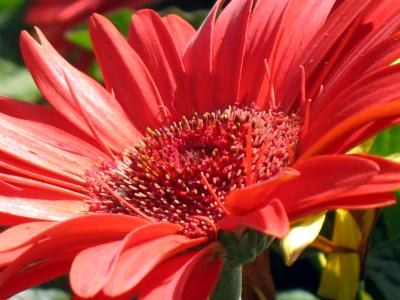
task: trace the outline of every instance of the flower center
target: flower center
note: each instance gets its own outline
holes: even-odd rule
[[[148,129],[141,142],[132,149],[128,149],[113,162],[105,162],[100,166],[87,172],[88,204],[92,213],[117,213],[142,216],[156,221],[167,221],[181,225],[183,229],[182,234],[190,237],[209,236],[215,235],[215,223],[224,216],[223,201],[229,192],[249,184],[267,179],[292,162],[300,128],[298,115],[287,115],[281,112],[270,111],[260,111],[253,108],[244,108],[230,107],[225,110],[200,115],[196,114],[190,119],[183,117],[181,121],[156,130]]]

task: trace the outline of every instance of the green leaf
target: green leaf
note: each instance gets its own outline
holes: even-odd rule
[[[371,148],[370,153],[375,155],[386,156],[397,153],[400,153],[400,126],[395,126],[388,129],[379,134],[376,138]]]
[[[61,290],[55,289],[31,289],[24,291],[8,299],[11,300],[69,300],[71,296],[67,293]]]
[[[393,206],[384,208],[383,211],[383,217],[386,229],[387,234],[390,240],[391,239],[400,236],[400,201],[399,203],[400,192],[397,192],[397,203]]]
[[[373,249],[370,253],[366,262],[366,289],[373,297],[373,299],[389,300],[398,299],[400,292],[400,237],[381,244]]]
[[[309,292],[304,290],[298,289],[288,291],[280,292],[277,295],[276,300],[317,300],[320,299]]]
[[[80,47],[90,51],[93,49],[87,26],[83,28],[79,28],[68,31],[66,35],[67,40],[71,42]]]
[[[24,67],[15,64],[0,57],[0,95],[6,96],[19,99],[24,100],[31,102],[36,102],[40,97],[40,93],[33,80],[28,70]]]

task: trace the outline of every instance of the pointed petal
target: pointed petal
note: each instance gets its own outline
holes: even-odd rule
[[[137,53],[133,50],[125,39],[111,23],[105,18],[96,14],[90,20],[89,27],[91,38],[94,45],[95,53],[100,65],[108,89],[112,90],[118,100],[131,119],[135,126],[143,132],[146,127],[157,128],[168,119],[169,113],[162,100],[155,84],[147,68]]]
[[[184,111],[184,115],[191,115],[195,111],[199,113],[215,110],[212,97],[212,83],[211,81],[212,65],[213,37],[215,18],[222,4],[223,0],[218,0],[200,28],[193,37],[186,49],[183,59],[187,76],[187,79],[190,84],[187,98],[191,99],[192,103],[189,103],[180,109],[180,111]]]
[[[232,231],[243,228],[250,228],[271,236],[282,238],[288,233],[289,227],[289,223],[284,206],[278,199],[272,199],[262,208],[241,216],[235,215],[229,215],[223,218],[218,224],[221,229]]]
[[[21,34],[21,50],[26,64],[39,88],[48,101],[65,117],[72,123],[92,137],[96,140],[98,139],[91,128],[91,123],[100,137],[104,140],[109,148],[119,152],[123,151],[128,145],[136,142],[139,135],[136,129],[131,125],[124,112],[117,102],[105,89],[92,79],[74,68],[65,61],[51,46],[41,32],[36,30],[40,40],[40,44],[33,39],[26,31]]]
[[[163,101],[169,111],[174,115],[174,110],[173,105],[176,91],[183,82],[184,70],[182,59],[174,42],[170,32],[160,16],[152,10],[140,10],[132,16],[132,20],[129,31],[128,42],[140,57],[149,71],[157,87]]]
[[[251,10],[253,4],[253,0],[243,0],[241,1],[233,1],[228,4],[217,19],[214,32],[213,53],[213,57],[212,68],[215,75],[215,80],[213,89],[215,90],[214,99],[215,105],[214,109],[223,109],[239,100],[239,89],[245,45],[246,36]],[[232,47],[236,47],[233,52]]]
[[[173,38],[174,42],[181,57],[182,57],[185,50],[189,42],[192,37],[196,32],[192,25],[180,17],[174,14],[170,14],[163,18],[163,20]]]
[[[224,206],[231,212],[235,214],[240,214],[247,213],[255,209],[264,205],[266,200],[267,200],[268,192],[277,186],[281,183],[300,175],[300,173],[294,169],[286,168],[279,173],[273,177],[269,179],[262,182],[251,185],[244,188],[233,191],[228,194],[224,202]]]

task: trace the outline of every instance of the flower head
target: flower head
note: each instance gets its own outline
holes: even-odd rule
[[[400,53],[396,31],[400,22],[400,13],[388,15],[392,2],[384,0],[378,8],[369,1],[246,1],[232,0],[216,18],[223,2],[218,0],[198,32],[176,15],[161,17],[151,10],[142,10],[133,15],[128,41],[103,17],[95,14],[90,21],[90,31],[95,51],[105,79],[105,88],[71,66],[56,52],[38,30],[38,42],[25,32],[21,36],[21,48],[26,63],[39,88],[55,110],[1,98],[0,117],[2,155],[0,160],[2,193],[0,199],[2,225],[16,225],[0,235],[2,296],[6,297],[22,289],[68,272],[69,266],[72,290],[80,297],[113,297],[138,295],[143,299],[157,299],[160,293],[174,299],[206,298],[215,285],[221,265],[221,254],[224,250],[218,239],[220,231],[231,231],[240,236],[244,229],[253,229],[268,235],[282,237],[288,231],[288,219],[295,220],[311,213],[339,207],[355,209],[388,205],[394,202],[392,191],[400,186],[400,165],[374,156],[345,154],[349,149],[396,121],[400,113],[398,94],[399,66],[390,64]]]

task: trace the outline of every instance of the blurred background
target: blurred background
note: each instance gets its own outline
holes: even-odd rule
[[[19,50],[19,34],[21,30],[33,31],[33,26],[39,26],[57,50],[79,69],[88,73],[98,81],[102,81],[98,66],[94,58],[87,28],[87,19],[94,10],[107,16],[123,34],[127,34],[128,27],[132,13],[137,9],[147,7],[157,10],[162,16],[171,13],[177,14],[189,21],[194,27],[198,28],[214,1],[208,0],[184,1],[102,0],[0,0],[0,95],[40,104],[48,105],[41,96],[23,62]],[[382,299],[392,300],[399,299],[400,291],[400,206],[397,205],[374,213],[375,228],[368,239],[370,251],[362,260],[361,282],[357,296],[358,300]],[[257,275],[268,283],[258,291],[248,286],[244,299],[255,299],[266,300],[268,295],[273,295],[276,288],[278,300],[305,300],[320,299],[317,295],[322,272],[328,257],[315,248],[308,249],[290,268],[285,266],[277,243],[270,252],[269,260],[266,256],[258,261]],[[62,300],[71,298],[67,278],[62,278],[42,286],[26,291],[12,298],[22,300],[49,299]],[[394,159],[399,159],[400,147],[400,128],[396,127],[386,131],[371,141],[369,152],[383,156],[390,156]],[[332,235],[334,223],[334,212],[328,215],[323,231],[328,238]]]

